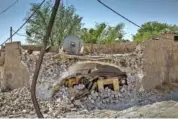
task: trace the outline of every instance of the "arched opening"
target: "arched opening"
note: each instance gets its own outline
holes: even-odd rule
[[[75,74],[79,72],[87,73],[89,69],[90,70],[95,71],[97,70],[97,72],[106,72],[106,73],[114,75],[114,74],[117,75],[125,74],[127,73],[123,72],[121,68],[113,64],[103,62],[95,61],[82,61],[75,63],[75,64],[70,67],[69,66],[68,73],[72,75],[73,74]]]
[[[127,77],[126,73],[122,71],[115,65],[108,63],[101,62],[95,61],[80,61],[69,67],[67,75],[66,76],[66,71],[64,74],[65,76],[63,76],[61,81],[60,82],[61,84],[66,86],[69,87],[73,87],[76,85],[80,84],[84,84],[85,85],[84,87],[90,90],[96,90],[98,91],[107,87],[111,89],[116,91],[120,90],[120,86],[127,85]]]

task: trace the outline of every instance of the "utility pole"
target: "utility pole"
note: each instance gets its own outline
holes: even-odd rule
[[[43,39],[43,47],[41,48],[40,55],[36,63],[35,71],[34,73],[32,82],[31,87],[31,97],[36,113],[39,119],[40,118],[44,118],[43,115],[40,110],[38,102],[36,96],[36,85],[39,73],[43,59],[43,57],[45,53],[48,41],[51,34],[52,29],[55,19],[58,9],[60,2],[60,0],[55,0],[55,3],[53,7],[51,15],[50,20],[47,27],[46,33]]]
[[[12,43],[12,31],[13,31],[11,26],[10,29],[10,40]]]

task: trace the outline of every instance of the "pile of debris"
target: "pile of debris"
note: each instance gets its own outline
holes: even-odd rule
[[[44,58],[39,75],[37,85],[37,97],[44,100],[50,99],[51,95],[51,90],[53,85],[57,82],[58,82],[59,78],[62,74],[62,72],[65,72],[67,68],[65,64],[63,62],[59,62],[53,59],[54,53],[46,53],[44,57]],[[35,54],[36,53],[29,54],[25,52],[24,52],[22,56],[22,60],[27,66],[27,68],[29,72],[30,76],[30,85],[34,73],[36,64],[36,60],[38,59],[39,55],[39,53]]]
[[[35,112],[33,104],[31,100],[31,96],[29,91],[30,90],[25,87],[17,89],[15,89],[9,92],[0,92],[0,117],[9,117],[13,118],[22,117],[36,117],[36,112]],[[63,114],[67,112],[73,111],[75,110],[76,112],[76,109],[70,100],[64,99],[62,99],[64,100],[59,102],[59,100],[53,101],[42,101],[39,99],[38,98],[39,105],[41,109],[41,110],[45,117],[51,117],[64,116]]]
[[[84,82],[76,85],[72,85],[72,87],[68,87],[68,83],[62,83],[66,85],[61,85],[59,91],[55,93],[53,99],[51,99],[52,92],[54,84],[58,83],[59,79],[62,75],[62,72],[67,72],[66,69],[68,69],[68,62],[60,62],[53,59],[54,54],[50,53],[45,55],[44,59],[38,80],[37,87],[37,97],[39,101],[39,105],[41,106],[41,110],[45,117],[65,117],[67,112],[68,113],[74,117],[74,112],[78,114],[84,113],[82,110],[86,110],[85,111],[84,117],[95,117],[97,116],[92,114],[92,110],[103,109],[110,109],[121,110],[130,107],[134,105],[143,105],[155,102],[162,99],[163,96],[158,94],[156,91],[144,92],[138,92],[137,84],[143,76],[142,67],[143,61],[142,57],[143,53],[143,46],[138,46],[135,52],[131,54],[135,56],[128,58],[127,57],[123,58],[128,67],[129,67],[126,73],[127,77],[126,79],[127,85],[120,86],[118,91],[111,89],[109,86],[104,88],[103,90],[97,90],[97,88],[90,90],[86,89],[86,85],[87,81],[82,81]],[[0,93],[0,117],[36,117],[36,115],[33,107],[29,90],[25,87],[20,89],[16,89],[10,92]],[[34,72],[36,60],[38,57],[38,55],[31,53],[33,54],[26,54],[22,55],[22,61],[27,65],[31,79]],[[93,113],[96,112],[99,114],[101,111],[93,111]],[[112,115],[109,116],[113,117]]]
[[[122,97],[122,93],[118,93],[114,92],[107,88],[106,88],[104,92],[92,92],[91,95],[80,100],[76,100],[72,103],[72,98],[65,87],[62,87],[62,88],[61,92],[65,92],[59,94],[60,98],[55,99],[57,100],[49,101],[44,101],[38,100],[41,111],[43,114],[45,118],[51,118],[58,117],[56,118],[63,117],[99,117],[97,118],[104,117],[121,117],[119,116],[125,117],[127,116],[126,112],[135,111],[136,114],[136,109],[138,109],[138,107],[134,106],[134,108],[128,109],[125,111],[117,111],[125,107],[126,108],[131,107],[131,102],[130,104],[125,101],[121,99],[119,96]],[[25,87],[17,89],[9,92],[3,92],[5,93],[0,92],[0,116],[1,118],[5,117],[14,118],[33,118],[37,117],[32,103],[30,94],[29,90]],[[151,102],[158,100],[158,96],[153,97],[150,93],[149,95],[142,100]],[[92,110],[94,106],[94,103],[96,106],[97,102],[97,98],[98,99],[101,98],[99,102],[103,102],[104,105],[105,103],[105,107],[103,106],[98,106],[98,109],[94,110]],[[108,110],[104,109],[102,110],[97,110],[107,107],[107,108],[113,109],[114,106],[115,106],[115,111]],[[109,100],[106,98],[112,98],[108,95],[113,95],[112,100],[107,101]],[[110,103],[110,105],[112,103],[115,104],[108,107],[106,106]],[[116,101],[115,103],[113,99],[117,99],[116,98],[120,101],[114,100]],[[91,110],[89,112],[87,108]],[[139,117],[138,113],[136,117]],[[125,104],[120,103],[125,102]],[[150,105],[146,106],[144,107],[150,107],[148,106]],[[145,104],[149,104],[148,102]],[[92,104],[89,103],[92,102]],[[89,101],[91,102],[86,102]],[[113,102],[108,102],[111,101]],[[85,104],[87,103],[88,105]],[[166,107],[168,106],[163,106]]]
[[[55,100],[62,103],[66,101],[70,102],[78,109],[83,110],[87,110],[89,111],[99,109],[107,109],[122,110],[131,107],[135,105],[143,105],[152,103],[163,100],[163,95],[159,94],[158,93],[154,91],[146,92],[138,93],[140,92],[135,92],[134,83],[134,79],[131,80],[133,81],[128,82],[129,84],[129,86],[123,86],[119,92],[115,91],[112,90],[107,87],[103,90],[99,92],[97,91],[92,90],[89,94],[87,91],[77,87],[84,87],[82,86],[76,86],[73,88],[61,87],[61,90],[52,98]],[[79,96],[85,92],[88,95],[83,96]]]
[[[133,72],[132,71],[136,69],[141,71],[142,61],[142,52],[143,48],[140,46],[141,47],[137,47],[135,52],[131,54],[135,55],[134,58],[124,58],[126,61],[128,69],[127,75],[128,75],[127,79],[128,83],[128,86],[126,86],[120,87],[120,92],[113,91],[107,88],[104,91],[100,92],[94,91],[90,92],[91,94],[83,101],[81,102],[89,102],[93,103],[94,105],[102,103],[105,105],[107,103],[109,103],[114,104],[118,102],[122,102],[126,101],[127,98],[128,102],[130,99],[135,99],[136,95],[136,80],[138,79],[137,74],[133,74]],[[59,77],[63,76],[62,75],[62,72],[67,72],[66,69],[68,69],[69,63],[69,62],[62,61],[58,61],[52,58],[56,54],[51,53],[47,53],[44,58],[41,70],[39,76],[37,86],[37,97],[44,100],[48,99],[48,101],[51,97],[52,93],[51,91],[55,83],[59,82]],[[31,80],[33,75],[36,61],[39,55],[37,54],[32,54],[34,53],[30,54],[25,54],[22,56],[22,60],[28,67],[29,73],[31,76]],[[106,92],[110,93],[107,98],[105,95],[103,97],[103,94],[106,94]],[[98,95],[96,100],[94,97],[94,100],[92,95]],[[64,95],[68,95],[66,94],[64,93]],[[95,104],[94,103],[92,102],[95,102]]]
[[[143,97],[153,95],[156,93],[154,92],[147,92],[141,93],[137,92],[136,87],[136,82],[137,78],[133,76],[129,76],[128,78],[127,76],[127,81],[128,85],[126,85],[120,86],[120,87],[119,91],[115,91],[107,87],[102,90],[87,90],[87,89],[83,83],[83,85],[81,84],[76,85],[73,87],[66,87],[62,86],[60,87],[56,87],[58,88],[62,88],[57,90],[55,86],[54,90],[56,91],[59,91],[59,92],[56,92],[54,99],[62,101],[67,99],[72,101],[74,105],[75,105],[78,107],[89,110],[100,108],[99,109],[107,108],[120,110],[118,109],[121,109],[126,108],[135,104],[140,100],[137,99],[143,100],[142,96]],[[64,97],[66,98],[61,98]]]
[[[15,89],[11,92],[0,93],[0,115],[5,117],[6,116],[16,115],[23,114],[35,114],[31,100],[31,98],[29,92],[27,88],[23,88],[19,89]]]

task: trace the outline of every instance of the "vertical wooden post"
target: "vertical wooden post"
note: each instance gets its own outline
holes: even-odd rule
[[[114,91],[119,91],[119,80],[117,79],[113,79],[113,85]]]
[[[93,43],[91,43],[91,53],[93,56]]]
[[[40,108],[36,97],[36,87],[37,81],[41,66],[43,59],[46,49],[49,37],[50,37],[52,29],[56,16],[59,6],[61,0],[55,0],[54,7],[53,5],[52,11],[48,25],[46,31],[46,33],[43,39],[43,47],[41,48],[40,55],[37,61],[36,62],[35,72],[34,73],[32,82],[31,87],[31,97],[33,105],[35,109],[36,113],[39,119],[40,118],[44,118],[44,117],[41,111],[40,112]],[[42,5],[45,0],[40,4]]]
[[[98,85],[98,89],[99,91],[104,90],[104,88],[103,79],[102,81],[101,79],[97,81]]]
[[[12,27],[10,27],[10,42],[12,42]]]

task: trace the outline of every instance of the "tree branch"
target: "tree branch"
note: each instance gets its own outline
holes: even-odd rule
[[[39,58],[36,64],[35,72],[34,73],[32,82],[31,87],[31,98],[36,112],[38,117],[41,118],[43,118],[43,115],[40,110],[38,102],[36,96],[36,85],[39,73],[43,59],[43,55],[44,56],[48,41],[49,38],[51,33],[52,29],[55,19],[58,9],[60,2],[60,0],[55,0],[55,2],[52,12],[48,26],[46,31],[46,35],[44,36],[43,43],[43,47],[41,49]]]

